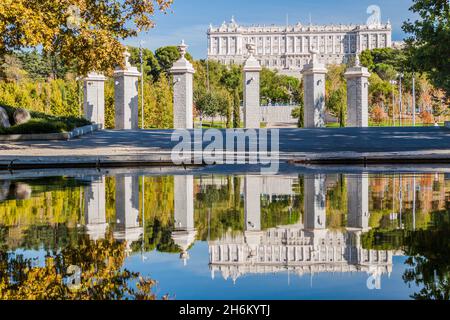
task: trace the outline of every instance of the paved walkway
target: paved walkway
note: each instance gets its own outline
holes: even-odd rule
[[[373,128],[283,129],[279,129],[280,152],[282,159],[291,161],[309,159],[337,159],[346,160],[365,158],[389,159],[393,157],[403,157],[407,159],[420,159],[424,160],[436,158],[450,160],[450,129],[442,127],[421,127],[411,128]],[[63,163],[106,162],[110,161],[141,162],[170,162],[170,150],[178,143],[171,141],[172,130],[119,131],[109,130],[104,130],[68,141],[25,141],[0,144],[0,165],[9,164],[12,160],[17,163]],[[226,135],[223,129],[221,134]]]

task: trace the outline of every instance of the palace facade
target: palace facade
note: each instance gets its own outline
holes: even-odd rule
[[[220,27],[210,26],[207,32],[208,42],[208,59],[219,61],[224,64],[243,63],[248,53],[246,47],[247,42],[256,44],[256,56],[262,66],[281,71],[299,71],[311,60],[310,50],[316,50],[320,61],[326,64],[338,64],[346,62],[348,58],[367,49],[392,47],[392,28],[390,22],[367,25],[304,25],[300,24],[283,26],[240,26],[233,17],[229,23],[224,22]]]

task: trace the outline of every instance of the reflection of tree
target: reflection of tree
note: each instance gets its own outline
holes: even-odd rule
[[[171,236],[173,229],[173,225],[167,225],[163,224],[160,220],[155,218],[150,221],[146,221],[145,234],[145,238],[144,251],[148,252],[156,249],[160,252],[171,253],[180,253],[180,249],[174,242]],[[132,251],[137,252],[141,250],[141,245],[140,241],[133,242]]]
[[[227,183],[221,186],[213,185],[204,186],[196,195],[195,208],[196,219],[195,223],[198,235],[202,240],[210,239],[214,240],[219,238],[225,233],[230,230],[237,231],[243,231],[244,225],[243,202],[240,193],[241,177],[233,177],[233,179],[227,179]]]
[[[48,254],[44,265],[38,265],[36,260],[25,258],[21,255],[12,254],[5,251],[0,251],[0,299],[75,299],[84,300],[91,299],[95,300],[104,299],[154,299],[155,295],[151,291],[154,281],[141,277],[139,273],[134,273],[122,268],[125,257],[126,244],[115,241],[110,237],[106,239],[95,242],[83,236],[75,245],[66,247],[59,251]],[[78,266],[81,270],[80,284],[75,287],[70,286],[66,279],[69,266]],[[136,282],[136,288],[131,284]]]
[[[345,224],[345,218],[347,211],[347,187],[344,175],[338,175],[336,183],[332,186],[329,187],[326,193],[326,205],[327,223],[327,227],[331,229],[341,229]]]
[[[402,248],[404,243],[404,239],[405,231],[400,229],[396,230],[373,229],[363,234],[361,239],[363,248],[370,250],[398,250]]]
[[[213,240],[217,239],[227,232],[243,232],[245,223],[244,210],[244,200],[241,194],[242,177],[232,177],[234,178],[227,177],[225,184],[220,186],[216,185],[209,185],[205,186],[197,193],[195,203],[196,223],[195,223],[198,234],[202,240],[208,239]],[[261,197],[261,225],[263,229],[296,223],[300,220],[300,216],[302,204],[302,196],[280,195],[282,196],[267,196]],[[302,187],[295,186],[302,191]]]
[[[56,251],[60,248],[73,245],[76,245],[77,239],[80,234],[78,228],[69,228],[63,224],[59,224],[55,225],[31,225],[24,232],[20,242],[20,247],[26,249],[31,249],[38,250],[43,248],[45,250],[52,250]],[[9,246],[10,250],[11,246]]]
[[[406,263],[410,268],[404,272],[403,278],[406,283],[414,283],[419,286],[424,287],[418,292],[411,297],[418,300],[426,299],[449,300],[450,296],[450,210],[438,213],[434,213],[432,217],[432,224],[428,229],[411,232],[405,237],[405,253],[411,257],[407,259]]]

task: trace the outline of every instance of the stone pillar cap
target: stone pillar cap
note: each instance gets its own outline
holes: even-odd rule
[[[128,68],[123,70],[119,68],[114,71],[114,76],[123,76],[121,75],[127,76],[131,76],[140,77],[141,75],[141,74],[137,69],[136,67],[130,67]]]
[[[103,74],[95,72],[91,72],[87,74],[87,76],[83,79],[86,81],[106,81],[106,77]]]
[[[252,55],[245,62],[243,70],[248,72],[249,71],[261,72],[262,68],[258,60]]]
[[[345,78],[349,78],[362,77],[367,78],[371,75],[367,68],[360,66],[355,66],[347,69],[344,75]]]
[[[174,66],[170,69],[170,73],[174,74],[187,73],[195,73],[195,70],[192,64],[184,57],[181,58],[172,65]]]
[[[316,62],[311,62],[311,63],[304,65],[304,69],[300,72],[305,75],[312,74],[326,74],[327,72],[327,70],[325,64],[320,63]]]

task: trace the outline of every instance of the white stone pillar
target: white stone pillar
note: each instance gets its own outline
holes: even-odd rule
[[[261,115],[260,106],[260,73],[262,69],[258,61],[254,56],[256,46],[253,44],[247,44],[247,48],[249,52],[249,56],[246,61],[244,65],[244,128],[260,128]]]
[[[327,70],[324,64],[317,62],[317,51],[312,51],[311,49],[312,58],[309,64],[305,65],[302,71],[304,82],[304,128],[310,128],[325,127],[325,77]]]
[[[105,184],[105,177],[101,177],[97,179],[93,179],[90,185],[84,188],[84,212],[86,229],[89,236],[91,240],[96,240],[104,238],[106,231],[107,227],[106,216],[106,211]]]
[[[135,241],[139,240],[140,237],[143,232],[143,228],[140,227],[139,214],[139,176],[117,176],[116,179],[115,194],[116,204],[116,229],[114,235],[116,239],[127,241],[128,245]]]
[[[306,229],[314,230],[321,229],[326,229],[326,198],[325,175],[321,174],[316,174],[311,176],[305,176],[304,183],[304,225]]]
[[[188,46],[183,41],[178,47],[181,57],[173,66],[170,71],[173,76],[173,80],[174,84],[173,91],[174,98],[173,99],[174,107],[173,111],[174,117],[174,129],[193,129],[193,75],[195,71],[192,65],[185,57],[186,51]]]
[[[347,81],[347,127],[368,127],[368,88],[369,86],[368,79],[370,75],[367,68],[360,66],[358,53],[356,56],[355,66],[348,69],[344,75]]]
[[[185,176],[174,176],[174,230],[172,233],[172,238],[175,244],[180,248],[181,252],[180,257],[186,265],[189,256],[187,251],[195,241],[196,237],[196,232],[194,222],[194,180],[192,175],[187,175]]]
[[[348,209],[347,226],[350,228],[362,229],[363,231],[368,230],[369,226],[369,183],[369,179],[367,174],[362,174],[355,176],[349,176],[347,179],[347,191]]]
[[[106,78],[102,75],[94,72],[88,74],[86,78],[84,78],[84,115],[86,119],[94,123],[104,125],[105,99],[104,89],[104,85]]]
[[[126,50],[124,54],[125,58],[125,68],[122,70],[118,69],[114,72],[115,88],[115,128],[120,130],[127,129],[138,129],[138,109],[139,105],[138,100],[138,80],[141,75],[138,71],[136,67],[132,67],[129,61],[130,54]]]

